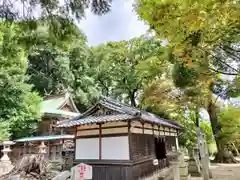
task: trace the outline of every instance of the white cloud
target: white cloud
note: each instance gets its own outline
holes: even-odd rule
[[[138,20],[138,18],[132,7],[132,0],[126,1],[118,0],[114,0],[112,7],[111,12],[110,12],[103,16],[99,16],[95,15],[88,11],[86,15],[86,19],[81,21],[79,26],[84,32],[88,36],[89,45],[97,45],[101,43],[105,43],[109,41],[114,41],[127,40],[141,35],[146,33],[148,26],[143,23],[142,21]]]

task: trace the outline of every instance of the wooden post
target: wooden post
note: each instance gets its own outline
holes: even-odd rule
[[[102,158],[102,124],[99,124],[99,160],[103,159]]]
[[[141,122],[142,126],[142,132],[144,135],[144,124],[145,123]]]
[[[47,141],[48,147],[48,151],[47,149],[48,153],[47,151],[47,157],[50,158],[50,152],[51,150],[50,143],[51,142]]]
[[[24,142],[24,143],[23,155],[27,154],[26,153],[26,142]]]

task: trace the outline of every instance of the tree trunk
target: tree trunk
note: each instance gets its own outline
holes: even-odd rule
[[[236,152],[236,156],[239,156],[239,152],[237,148],[238,147],[236,147],[234,142],[231,142],[232,146],[233,146],[233,150]]]
[[[137,90],[135,89],[131,91],[129,91],[129,95],[131,106],[136,107],[136,105],[135,94]]]
[[[228,150],[224,148],[225,143],[221,140],[220,135],[222,130],[221,127],[219,120],[217,116],[217,113],[215,104],[212,99],[212,97],[209,97],[208,105],[207,110],[209,115],[212,128],[212,129],[214,136],[217,148],[217,153],[215,157],[215,161],[219,163],[236,163],[238,162],[230,152],[228,152]]]

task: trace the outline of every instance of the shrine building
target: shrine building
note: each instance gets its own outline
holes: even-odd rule
[[[62,151],[74,151],[73,145],[75,144],[73,142],[75,130],[70,128],[63,130],[56,128],[56,124],[58,121],[62,121],[76,117],[78,117],[80,114],[70,94],[68,93],[58,95],[53,95],[45,96],[43,101],[41,104],[41,110],[42,116],[41,121],[36,125],[38,126],[37,131],[37,135],[29,137],[25,137],[18,139],[14,140],[16,143],[13,148],[11,155],[13,157],[17,160],[25,154],[33,154],[38,153],[38,146],[42,143],[47,146],[47,156],[50,161],[57,162],[61,162],[62,158]]]
[[[172,149],[174,145],[178,150],[178,134],[181,126],[175,122],[164,119],[153,114],[119,102],[109,98],[102,98],[98,103],[82,114],[69,120],[58,122],[56,126],[64,130],[75,127],[75,147],[74,164],[85,163],[92,166],[93,170],[93,180],[137,180],[141,178],[145,178],[150,176],[155,172],[162,169],[168,165],[166,158],[166,153]]]

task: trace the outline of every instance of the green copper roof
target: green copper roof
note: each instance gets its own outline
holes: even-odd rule
[[[75,117],[80,115],[79,113],[75,113],[73,112],[67,111],[56,109],[50,109],[46,112],[44,112],[44,114],[51,117],[52,116],[57,116],[55,115],[67,118],[70,117]]]
[[[69,117],[74,117],[79,115],[79,113],[72,112],[59,109],[66,101],[69,97],[67,96],[55,96],[57,97],[50,98],[45,100],[41,102],[41,113],[48,116],[59,116],[68,118]]]
[[[74,135],[52,135],[48,136],[41,136],[29,137],[21,138],[14,141],[17,142],[21,142],[36,141],[45,141],[50,140],[65,139],[73,139],[74,137]]]
[[[41,111],[43,112],[47,112],[52,109],[53,110],[58,109],[65,101],[65,97],[55,97],[57,98],[53,98],[45,100],[41,103]]]

